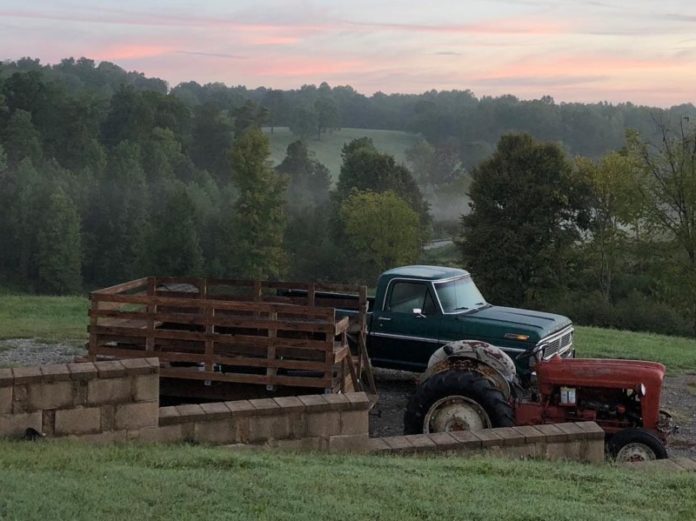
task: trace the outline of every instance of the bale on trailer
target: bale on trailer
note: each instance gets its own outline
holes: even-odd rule
[[[343,392],[357,390],[374,390],[370,365],[365,348],[367,305],[366,288],[333,285],[189,278],[147,277],[92,292],[91,301],[88,351],[90,360],[110,358],[160,357],[162,378],[184,381],[202,381],[207,386],[223,384],[251,384],[284,394],[301,389],[313,389],[328,392]],[[359,311],[354,317],[337,319],[335,306]],[[349,332],[357,337],[353,353],[348,340]],[[366,389],[362,378],[366,375],[371,388]]]

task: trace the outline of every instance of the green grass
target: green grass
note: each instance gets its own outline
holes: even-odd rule
[[[398,131],[345,128],[322,135],[320,142],[314,138],[307,139],[308,148],[315,154],[315,158],[329,168],[333,179],[337,179],[340,171],[341,161],[341,149],[344,144],[354,139],[362,137],[368,137],[372,139],[375,145],[380,151],[394,156],[398,163],[405,163],[405,151],[420,139],[417,135],[405,132]],[[287,146],[299,138],[292,134],[287,127],[276,127],[272,135],[269,128],[264,129],[270,139],[271,149],[271,156],[273,163],[277,165],[285,158]]]
[[[495,459],[367,457],[259,452],[235,452],[220,448],[185,446],[153,446],[123,445],[99,447],[59,442],[30,443],[0,442],[0,519],[189,519],[360,520],[371,519],[407,521],[412,519],[531,520],[662,520],[691,519],[696,508],[696,474],[632,471],[615,467],[533,461],[508,461]]]
[[[59,297],[16,295],[0,295],[0,339],[9,338],[38,338],[51,341],[81,340],[86,338],[88,299],[81,297]]]
[[[591,327],[576,326],[576,335],[575,340],[578,357],[619,358],[625,359],[630,358],[660,362],[664,364],[670,374],[689,372],[696,372],[696,339],[668,336],[649,333],[643,333],[606,329]]]

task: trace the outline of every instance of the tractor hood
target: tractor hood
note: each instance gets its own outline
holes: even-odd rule
[[[641,384],[646,386],[648,394],[660,392],[666,368],[660,363],[634,360],[594,359],[562,359],[557,356],[548,361],[538,364],[536,369],[540,385],[582,387],[596,387],[633,389]]]
[[[656,425],[658,420],[662,384],[665,372],[665,368],[661,363],[631,360],[591,359],[562,359],[557,356],[536,365],[536,369],[539,389],[542,394],[551,395],[554,389],[561,386],[579,388],[583,387],[594,388],[621,389],[630,389],[637,391],[644,385],[645,395],[641,400],[645,425]]]
[[[528,343],[535,344],[540,340],[572,324],[570,319],[565,316],[543,312],[498,306],[489,306],[459,315],[458,319],[466,323],[466,330],[481,337],[494,344],[500,345],[499,340],[504,339],[506,334],[520,334],[529,336]]]

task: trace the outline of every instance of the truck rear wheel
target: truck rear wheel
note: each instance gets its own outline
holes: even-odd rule
[[[646,430],[637,428],[627,428],[613,435],[609,440],[607,444],[608,452],[615,461],[620,463],[629,462],[649,461],[659,459],[664,459],[668,457],[667,451],[660,439],[652,433]]]
[[[478,430],[491,427],[505,427],[514,425],[514,417],[511,405],[506,401],[502,392],[483,376],[474,372],[450,370],[434,375],[419,385],[415,393],[411,396],[404,415],[404,434],[411,434],[464,430]]]

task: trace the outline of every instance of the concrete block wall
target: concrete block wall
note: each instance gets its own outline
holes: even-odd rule
[[[69,437],[95,442],[138,440],[145,442],[175,442],[186,441],[230,445],[251,445],[305,450],[326,450],[338,452],[412,454],[488,454],[519,458],[563,459],[598,463],[604,460],[604,431],[594,422],[499,428],[473,432],[460,432],[378,438],[368,438],[370,401],[365,393],[310,395],[159,407],[159,362],[157,358],[137,359],[90,363],[64,364],[24,368],[0,369],[0,437],[21,437],[28,427],[52,437]]]
[[[121,433],[124,438],[128,430],[158,426],[159,406],[159,360],[154,358],[131,360],[49,365],[38,367],[25,367],[0,370],[0,437],[21,437],[29,427],[48,436],[100,436],[106,433]]]
[[[297,449],[320,450],[327,449],[340,445],[365,445],[368,439],[369,425],[368,413],[370,404],[367,394],[353,392],[340,394],[293,396],[212,403],[179,405],[159,408],[159,427],[142,429],[132,437],[145,441],[161,442],[186,440],[204,443],[232,445],[248,444]]]
[[[376,438],[370,438],[364,446],[356,446],[349,449],[353,452],[407,454],[447,454],[470,455],[486,454],[504,457],[519,458],[533,458],[555,460],[568,460],[592,463],[602,463],[605,459],[604,444],[605,434],[602,428],[594,422],[580,422],[517,427],[496,428],[472,432],[468,431]]]

